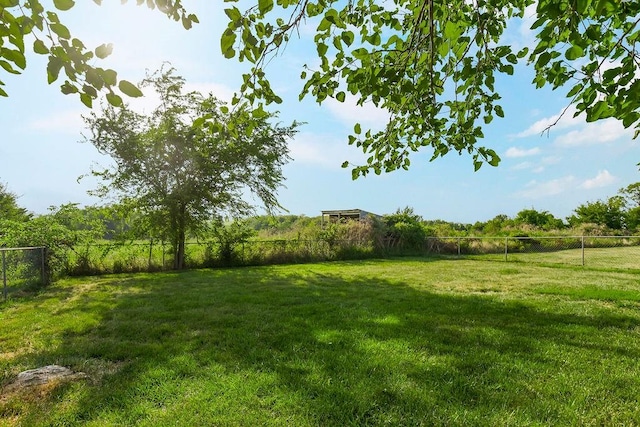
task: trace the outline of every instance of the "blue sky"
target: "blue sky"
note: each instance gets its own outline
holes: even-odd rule
[[[364,156],[354,147],[347,146],[347,137],[356,121],[374,127],[385,120],[385,112],[369,107],[360,108],[348,100],[343,104],[331,100],[319,106],[310,98],[299,103],[298,96],[302,83],[299,77],[302,65],[316,63],[314,48],[307,37],[314,25],[311,21],[301,32],[301,40],[294,39],[282,56],[275,59],[267,69],[272,85],[285,101],[275,108],[283,125],[296,121],[306,122],[290,146],[293,161],[285,167],[286,187],[279,192],[281,204],[292,214],[319,215],[320,210],[358,208],[381,214],[389,213],[408,205],[425,218],[469,223],[488,220],[499,214],[514,216],[519,210],[531,208],[548,211],[560,219],[569,216],[578,205],[614,196],[620,188],[640,180],[637,164],[640,160],[640,142],[632,140],[633,131],[612,120],[588,124],[568,112],[548,134],[540,134],[568,104],[562,91],[534,90],[531,71],[518,66],[515,76],[497,81],[506,116],[485,127],[485,145],[494,149],[503,159],[497,169],[486,165],[474,173],[471,157],[452,153],[431,163],[429,149],[413,155],[410,170],[352,180],[350,170],[339,167],[343,161],[362,162]],[[18,204],[37,214],[46,212],[49,206],[72,202],[88,205],[102,202],[86,194],[96,184],[88,178],[78,182],[78,177],[89,172],[92,163],[107,164],[109,159],[100,156],[90,144],[80,142],[85,131],[81,116],[89,112],[75,96],[64,96],[59,91],[59,84],[46,85],[46,57],[29,55],[27,70],[20,76],[2,76],[10,98],[0,98],[0,181],[19,197]],[[135,82],[143,78],[146,69],[156,70],[167,60],[187,79],[189,89],[212,92],[219,98],[228,100],[240,84],[240,76],[249,66],[220,56],[219,39],[225,25],[224,6],[220,1],[185,1],[187,8],[198,15],[201,23],[188,31],[159,13],[136,5],[104,0],[102,7],[86,1],[60,16],[74,34],[92,48],[104,43],[114,43],[114,55],[104,60],[97,60],[96,65],[117,69],[119,77]],[[531,44],[531,34],[526,30],[534,15],[530,12],[524,22],[515,22],[507,36],[514,45]],[[151,108],[153,99],[134,100],[137,108]]]

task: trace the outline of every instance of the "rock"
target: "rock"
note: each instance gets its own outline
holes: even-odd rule
[[[87,374],[80,372],[74,372],[67,368],[57,365],[49,365],[44,367],[29,370],[19,373],[16,379],[8,385],[6,391],[14,391],[25,388],[47,384],[51,382],[63,382],[86,378]]]

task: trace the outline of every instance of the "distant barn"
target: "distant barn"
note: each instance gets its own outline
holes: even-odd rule
[[[330,222],[337,222],[345,220],[356,220],[360,221],[368,217],[380,217],[379,215],[372,213],[359,209],[347,209],[345,210],[326,210],[322,211],[322,225],[325,221]]]

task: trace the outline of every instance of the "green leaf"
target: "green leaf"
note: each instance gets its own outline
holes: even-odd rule
[[[80,98],[82,103],[89,108],[93,107],[92,106],[92,97],[85,93],[80,93]]]
[[[38,54],[48,54],[49,50],[45,44],[42,40],[38,39],[34,41],[33,47],[33,51]]]
[[[263,15],[269,12],[273,9],[274,4],[273,0],[258,0],[258,8],[261,15]]]
[[[354,127],[354,133],[358,135],[362,134],[361,133],[361,127],[360,123],[356,123]]]
[[[49,61],[47,67],[48,83],[50,84],[58,79],[59,73],[61,69],[64,64],[62,60],[55,56],[50,56]]]
[[[102,78],[106,86],[115,86],[117,83],[117,72],[111,69],[103,69],[99,68],[97,69],[96,69]]]
[[[343,31],[341,34],[341,38],[344,43],[348,46],[350,46],[354,41],[355,37],[353,32],[351,31]]]
[[[316,47],[317,49],[318,55],[321,57],[325,56],[328,50],[328,46],[326,44],[322,43],[317,43]]]
[[[569,60],[574,60],[584,56],[584,51],[580,46],[574,45],[573,44],[565,53],[565,57]]]
[[[23,53],[17,50],[3,48],[0,50],[0,54],[6,59],[14,63],[18,67],[22,69],[26,69],[26,59]]]
[[[72,0],[53,0],[54,6],[59,10],[65,11],[70,9],[74,6],[75,2]]]
[[[221,51],[227,59],[235,57],[235,50],[232,48],[235,43],[236,39],[236,34],[232,30],[228,28],[223,34],[221,38]]]
[[[577,84],[568,92],[567,97],[572,97],[579,93],[582,89],[583,88],[583,84]]]
[[[336,99],[340,102],[344,102],[345,100],[345,92],[341,91],[336,94]]]
[[[241,20],[243,18],[239,9],[235,7],[232,8],[228,8],[224,10],[225,13],[232,22],[236,22]]]
[[[344,161],[341,166],[342,168],[346,168],[349,167],[349,161]]]
[[[118,85],[118,89],[125,94],[130,97],[141,97],[144,95],[143,94],[138,87],[131,83],[125,80],[121,80]]]
[[[11,64],[9,62],[2,60],[0,60],[0,67],[1,67],[6,71],[12,74],[20,74],[20,71],[17,70],[13,68]]]
[[[113,45],[114,44],[111,43],[107,44],[103,44],[99,46],[95,49],[95,53],[98,58],[103,59],[107,57],[112,53],[113,49]]]
[[[583,14],[586,12],[591,2],[590,0],[577,0],[576,9],[578,13],[582,15]]]
[[[54,23],[50,24],[50,29],[57,35],[61,38],[64,39],[69,39],[71,36],[69,31],[67,27],[62,24],[58,23]]]
[[[120,107],[123,105],[123,101],[121,97],[114,93],[110,92],[106,94],[106,98],[109,104],[115,107]]]

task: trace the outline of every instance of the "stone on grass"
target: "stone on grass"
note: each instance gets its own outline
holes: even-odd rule
[[[57,365],[49,365],[40,368],[24,371],[18,374],[17,378],[7,386],[7,391],[15,391],[31,387],[43,385],[54,382],[63,382],[86,378],[86,374],[82,372],[75,372],[65,367]]]

